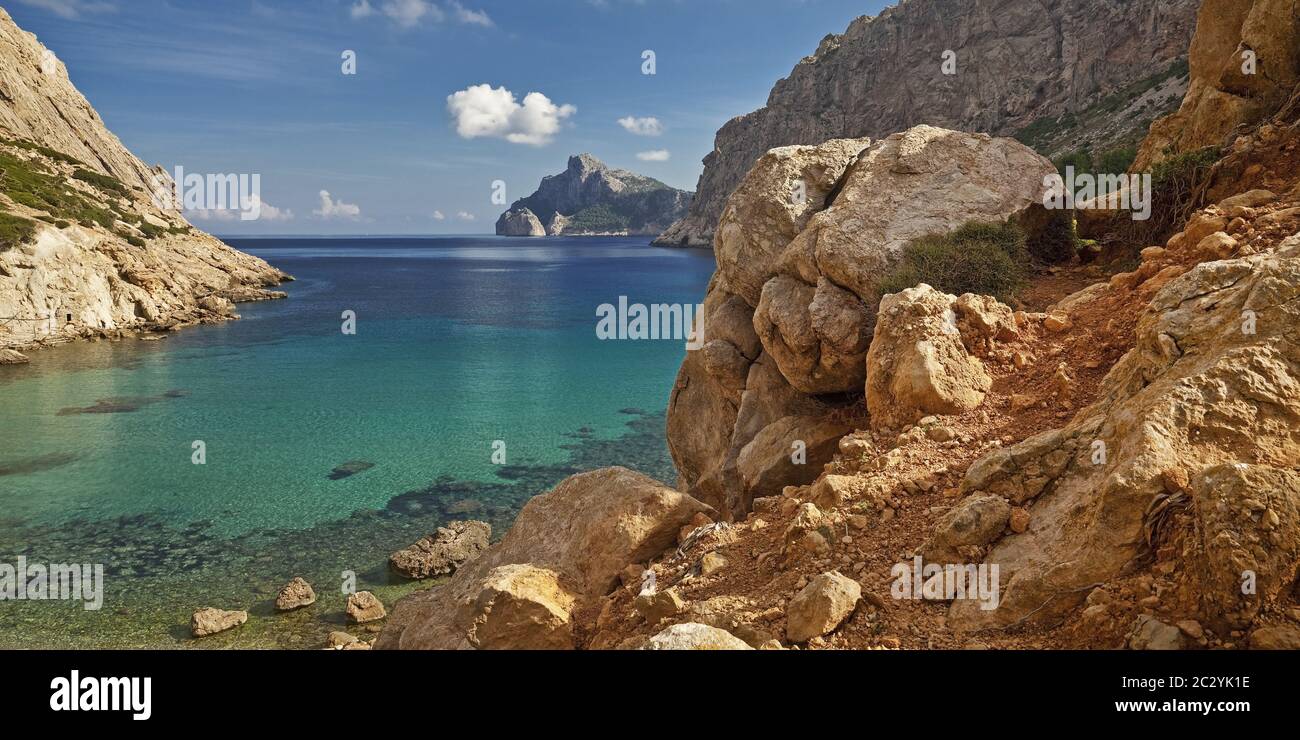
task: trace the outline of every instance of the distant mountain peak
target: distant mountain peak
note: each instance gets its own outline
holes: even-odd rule
[[[496,223],[496,234],[510,236],[587,235],[607,234],[654,235],[686,213],[693,194],[670,187],[658,180],[627,170],[612,168],[590,153],[570,155],[565,172],[543,178],[538,190],[529,197],[518,200]]]

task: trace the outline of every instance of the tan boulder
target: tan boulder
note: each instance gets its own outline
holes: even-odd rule
[[[685,603],[675,588],[653,593],[645,593],[638,595],[634,601],[634,607],[648,625],[655,625],[664,619],[677,615],[684,608]]]
[[[977,407],[982,401],[992,382],[981,361],[969,352],[963,343],[953,306],[957,299],[923,284],[883,298],[874,336],[867,358],[866,398],[873,429],[897,429],[913,423],[926,416],[957,414]]]
[[[699,513],[713,513],[709,507],[644,475],[622,468],[607,468],[569,477],[551,491],[537,496],[524,505],[508,534],[477,557],[460,567],[446,583],[429,591],[414,594],[399,601],[377,642],[379,648],[440,649],[476,647],[471,637],[476,634],[475,610],[464,607],[486,598],[493,603],[502,587],[493,570],[509,565],[523,565],[553,574],[558,589],[573,596],[570,613],[616,589],[628,564],[648,562],[674,545],[679,530]],[[548,600],[557,604],[560,597],[553,594]]]
[[[788,245],[804,228],[811,217],[825,208],[827,198],[858,154],[871,145],[871,139],[833,139],[818,146],[791,146],[772,149],[758,159],[728,199],[715,231],[714,250],[720,274],[728,290],[742,297],[752,306],[757,306],[765,284],[775,272],[775,263]]]
[[[836,572],[822,573],[812,579],[789,603],[787,610],[786,636],[789,641],[799,643],[830,633],[852,614],[861,598],[861,588],[859,583]]]
[[[1293,0],[1202,0],[1189,54],[1190,84],[1178,111],[1155,121],[1142,144],[1131,171],[1145,171],[1166,157],[1209,146],[1223,146],[1240,125],[1256,123],[1286,101],[1300,76],[1300,57],[1295,40],[1300,37],[1300,17]],[[1251,74],[1247,50],[1254,54],[1255,64]]]
[[[981,549],[1000,537],[1009,523],[1013,509],[1001,496],[981,494],[964,498],[941,517],[932,536],[922,547],[920,552],[925,562],[943,564],[959,564],[971,562],[971,553],[978,554]]]
[[[728,200],[715,245],[719,265],[704,302],[706,346],[686,355],[669,401],[668,440],[682,490],[718,509],[723,518],[743,518],[754,499],[814,480],[825,462],[821,441],[852,431],[833,422],[865,381],[867,351],[880,299],[874,284],[909,240],[932,232],[952,230],[971,220],[1000,220],[1018,214],[1041,200],[1043,175],[1054,171],[1050,163],[1017,142],[920,126],[882,141],[830,141],[818,147],[786,147],[765,156]],[[1003,317],[971,303],[967,328],[983,342],[982,332],[1008,329]],[[805,466],[788,461],[793,440],[805,441],[808,452]]]
[[[1300,650],[1300,628],[1288,625],[1277,625],[1257,628],[1250,635],[1250,648],[1256,650]]]
[[[465,626],[465,635],[468,642],[477,649],[499,649],[532,650],[573,648],[572,613],[576,597],[562,586],[556,572],[524,564],[511,564],[492,569],[481,584],[479,592],[472,602],[461,605],[456,621]]]

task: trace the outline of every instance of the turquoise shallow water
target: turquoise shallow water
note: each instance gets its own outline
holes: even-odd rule
[[[160,342],[83,343],[37,353],[31,365],[0,369],[0,562],[102,562],[107,572],[105,608],[93,613],[67,602],[0,602],[0,647],[114,646],[316,646],[341,620],[343,570],[388,601],[417,587],[388,575],[384,558],[450,518],[474,516],[503,531],[523,501],[577,470],[622,463],[670,481],[672,473],[663,438],[663,411],[684,346],[678,341],[599,341],[595,335],[596,307],[625,295],[634,303],[701,302],[714,263],[708,253],[650,248],[640,239],[554,239],[441,238],[231,240],[296,276],[288,300],[239,306],[243,321],[179,332]],[[195,643],[184,637],[189,611],[202,605],[253,610],[253,619],[238,631]],[[275,616],[268,607],[277,587],[294,574],[310,578],[322,597],[315,607],[287,616]],[[372,466],[344,478],[331,472],[354,460]],[[355,336],[340,331],[344,310],[357,314]],[[192,444],[199,439],[206,445],[206,464],[192,464]],[[506,465],[493,464],[496,442],[505,444]]]

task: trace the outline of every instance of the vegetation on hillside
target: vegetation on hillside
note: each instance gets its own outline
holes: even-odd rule
[[[14,202],[49,214],[54,218],[79,223],[85,226],[97,224],[110,230],[122,215],[114,210],[101,207],[70,188],[63,177],[44,170],[37,162],[25,160],[0,150],[0,191]]]
[[[34,221],[11,214],[0,209],[0,252],[8,251],[28,241],[34,237],[37,225]]]

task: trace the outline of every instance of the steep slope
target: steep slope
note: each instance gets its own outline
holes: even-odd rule
[[[1183,92],[1182,66],[1192,34],[1198,0],[906,0],[876,16],[858,18],[843,34],[827,36],[813,55],[802,60],[787,78],[776,83],[765,107],[730,121],[717,133],[714,149],[706,158],[690,214],[655,241],[666,246],[708,246],[727,198],[762,154],[781,145],[816,144],[835,138],[881,137],[921,124],[1006,136],[1015,134],[1044,153],[1054,154],[1088,146],[1096,151],[1138,143],[1152,119],[1174,106]],[[946,50],[954,52],[955,74],[946,75],[942,67]],[[1080,123],[1094,119],[1107,121],[1105,126]],[[1141,89],[1141,101],[1131,94]]]
[[[692,194],[672,188],[657,180],[624,170],[610,168],[589,153],[570,157],[566,170],[559,174],[545,177],[537,191],[531,196],[519,200],[497,221],[496,234],[507,236],[583,235],[608,234],[651,235],[660,233],[667,225],[684,216]]]
[[[278,297],[264,288],[290,278],[263,261],[237,251],[190,226],[178,211],[160,208],[152,196],[159,185],[171,182],[161,170],[152,170],[127,150],[68,79],[66,68],[31,34],[23,31],[0,8],[0,347],[20,347],[95,335],[118,336],[123,330],[173,327],[234,317],[232,302]]]

